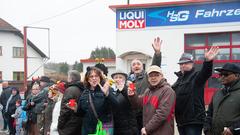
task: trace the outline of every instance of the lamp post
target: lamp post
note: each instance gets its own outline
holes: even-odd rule
[[[26,92],[27,88],[27,83],[28,75],[27,77],[28,73],[27,75],[28,70],[27,65],[27,28],[39,29],[48,30],[48,58],[50,58],[50,29],[48,28],[38,27],[24,26],[23,30],[24,36],[23,34],[24,46],[24,89]]]

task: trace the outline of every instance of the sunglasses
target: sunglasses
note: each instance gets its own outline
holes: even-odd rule
[[[232,74],[234,73],[228,72],[223,72],[218,75],[221,76],[227,77]]]

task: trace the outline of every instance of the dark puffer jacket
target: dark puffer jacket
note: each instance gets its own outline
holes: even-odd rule
[[[16,107],[16,101],[21,99],[18,91],[17,94],[13,96],[9,103],[8,110],[5,112],[10,115],[11,115],[15,113]]]
[[[5,109],[7,101],[11,94],[12,88],[13,87],[6,87],[5,89],[4,87],[0,97],[0,102],[3,106],[3,111],[5,111]]]
[[[127,91],[127,87],[125,86],[122,91],[116,90],[115,91],[112,89],[109,94],[108,98],[111,98],[113,111],[114,127],[114,135],[137,135],[137,123],[135,114],[132,109],[130,102],[128,98]]]
[[[177,81],[173,84],[172,88],[173,88],[176,94],[176,101],[175,116],[176,118],[177,126],[181,127],[182,126],[194,124],[198,124],[202,125],[204,123],[205,115],[204,93],[204,87],[207,80],[211,75],[212,73],[213,62],[212,61],[208,62],[205,61],[201,70],[199,71],[195,71],[194,67],[191,71],[186,72],[183,74],[180,72],[175,73],[178,77]]]
[[[66,90],[65,91],[61,104],[60,117],[59,115],[58,124],[58,129],[59,135],[81,135],[81,129],[82,121],[82,117],[66,106],[70,99],[74,99],[77,101],[78,101],[82,93],[84,88],[82,83],[78,82],[74,82],[74,83],[69,84]]]
[[[87,89],[85,90],[80,98],[78,106],[78,113],[79,113],[84,116],[83,117],[82,131],[82,135],[94,134],[96,131],[97,120],[90,105],[89,97],[89,93],[91,95],[93,103],[95,107],[95,109],[99,118],[103,123],[107,123],[112,121],[111,106],[109,100],[104,94],[101,90],[99,86],[98,86],[94,89],[96,90],[91,90]],[[77,127],[80,128],[80,126]]]
[[[239,101],[240,95],[240,80],[236,80],[229,88],[226,88],[226,87],[221,90],[217,91],[213,97],[208,109],[207,114],[206,122],[204,127],[204,131],[207,132],[211,133],[213,135],[221,135],[224,129],[224,127],[229,127],[234,135],[239,135],[240,133],[240,129],[239,131],[240,125],[240,99]],[[238,129],[239,130],[234,130],[234,129]]]

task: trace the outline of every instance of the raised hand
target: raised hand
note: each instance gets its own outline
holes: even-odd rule
[[[160,54],[161,50],[162,40],[158,37],[154,39],[154,44],[153,42],[152,46],[156,54]]]
[[[222,135],[233,135],[230,129],[226,127],[224,127],[224,131],[223,131]]]
[[[141,129],[141,135],[147,135],[147,133],[145,127]]]
[[[110,86],[109,81],[106,81],[104,85],[102,86],[100,83],[98,84],[100,87],[105,96],[108,96],[109,92],[109,90]]]
[[[205,51],[205,57],[206,61],[210,61],[214,59],[217,55],[219,52],[219,47],[215,46],[212,46],[208,52],[206,48]]]

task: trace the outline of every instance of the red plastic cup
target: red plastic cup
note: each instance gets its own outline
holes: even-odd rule
[[[69,101],[69,105],[70,107],[74,107],[76,104],[76,100],[74,99],[70,99]]]
[[[130,83],[129,86],[132,91],[135,91],[135,84],[134,83]]]

